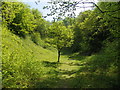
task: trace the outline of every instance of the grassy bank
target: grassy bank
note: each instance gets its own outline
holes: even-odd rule
[[[53,61],[51,62],[57,61],[56,58],[57,58],[56,53],[38,46],[32,42],[29,38],[24,39],[20,38],[12,33],[5,29],[3,29],[2,32],[2,59],[3,77],[3,87],[10,87],[19,88],[26,87],[33,87],[36,81],[37,80],[43,75],[50,70],[52,69],[50,68],[44,68],[44,66],[42,64],[43,61]]]

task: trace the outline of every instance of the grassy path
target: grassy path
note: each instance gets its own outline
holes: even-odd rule
[[[61,79],[58,83],[58,87],[68,88],[71,87],[71,82],[72,84],[71,77],[72,79],[75,75],[76,71],[78,71],[79,67],[80,66],[74,65],[73,64],[74,60],[73,62],[69,62],[63,63],[62,64],[59,68],[59,73],[58,78],[59,76],[62,80]]]
[[[112,80],[112,79],[104,74],[104,72],[100,71],[99,68],[95,68],[95,64],[91,63],[91,61],[94,56],[88,56],[88,57],[78,60],[76,59],[70,60],[69,61],[67,57],[63,57],[62,56],[61,61],[60,63],[52,62],[47,62],[50,63],[51,70],[49,71],[50,72],[44,75],[45,76],[42,81],[38,83],[38,87],[42,88],[40,87],[47,88],[45,87],[52,88],[102,88],[111,87],[110,84],[110,80]]]
[[[60,88],[73,88],[74,83],[73,85],[74,82],[75,84],[76,78],[77,73],[82,66],[82,63],[84,63],[84,61],[82,61],[74,59],[70,59],[67,57],[63,57],[61,61],[61,65],[58,67],[58,72],[59,70],[58,74],[59,72],[58,77],[62,80],[59,80],[56,86]]]
[[[44,81],[38,84],[41,85],[37,87],[43,87],[58,88],[72,88],[73,86],[72,87],[73,83],[77,80],[74,80],[76,76],[76,74],[79,70],[81,66],[80,67],[80,63],[83,63],[83,60],[82,62],[77,60],[68,60],[68,58],[63,56],[61,59],[61,62],[59,64],[55,62],[48,62],[47,61],[47,66],[48,64],[49,63],[50,65],[49,66],[52,67],[51,72],[48,74],[44,75],[43,80]]]

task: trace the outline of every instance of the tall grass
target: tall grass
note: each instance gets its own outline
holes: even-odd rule
[[[41,47],[37,45],[30,40],[30,37],[28,37],[25,39],[23,39],[13,34],[8,30],[5,28],[3,28],[2,33],[2,75],[3,87],[10,88],[20,88],[35,87],[35,84],[40,77],[41,77],[50,70],[51,70],[51,68],[47,68],[42,65],[42,61],[55,61],[57,58],[56,54],[52,52],[49,50],[44,49]]]

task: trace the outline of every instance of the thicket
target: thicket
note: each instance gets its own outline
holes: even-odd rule
[[[118,43],[120,36],[119,38],[120,33],[119,28],[120,28],[119,23],[119,18],[118,20],[120,11],[119,8],[120,8],[119,6],[119,2],[102,2],[98,4],[100,8],[104,11],[106,11],[106,13],[101,13],[96,7],[95,9],[91,11],[87,11],[80,13],[80,14],[76,19],[76,21],[74,27],[75,37],[73,47],[72,45],[73,52],[77,52],[80,51],[80,52],[85,54],[87,55],[91,55],[93,53],[99,52],[102,48],[103,47],[104,47],[103,43],[104,41],[113,42],[115,39]]]

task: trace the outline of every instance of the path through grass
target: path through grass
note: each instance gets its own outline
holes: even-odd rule
[[[41,78],[44,80],[41,80],[38,84],[37,82],[38,86],[38,87],[42,87],[57,88],[72,88],[76,87],[73,85],[76,84],[77,78],[76,79],[77,73],[78,71],[79,73],[79,69],[82,67],[84,67],[85,61],[81,60],[74,60],[76,59],[72,60],[74,59],[68,60],[70,59],[66,56],[62,56],[61,61],[60,63],[50,62],[46,61],[46,63],[44,60],[44,63],[48,64],[46,66],[46,67],[50,67],[54,68],[54,69],[53,73],[52,71],[47,74]]]
[[[114,87],[110,85],[115,82],[115,79],[114,78],[109,76],[102,71],[101,68],[98,68],[98,69],[94,67],[94,64],[91,64],[91,61],[95,59],[92,59],[97,56],[93,55],[92,56],[88,56],[84,58],[77,60],[79,59],[69,59],[68,57],[64,56],[62,56],[61,61],[60,63],[52,62],[47,62],[48,65],[49,63],[49,67],[55,68],[51,70],[54,70],[50,72],[44,76],[43,80],[42,80],[36,84],[39,85],[36,87],[40,87],[47,88],[45,87],[52,88],[101,88]]]

